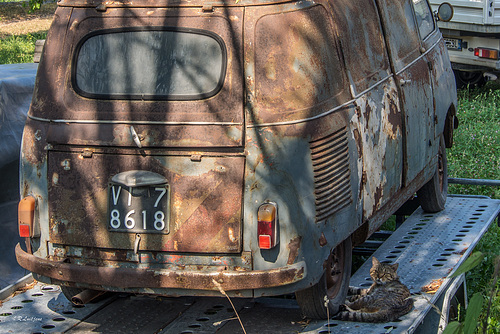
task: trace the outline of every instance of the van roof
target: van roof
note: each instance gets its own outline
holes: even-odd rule
[[[272,3],[303,2],[302,0],[297,1],[283,0],[118,0],[114,1],[92,0],[59,0],[57,5],[64,7],[94,7],[103,6],[112,8],[127,7],[127,8],[134,7],[140,8],[141,7],[155,7],[159,8],[183,6],[189,7],[194,6],[198,7],[206,5],[213,6],[242,6],[266,4]]]

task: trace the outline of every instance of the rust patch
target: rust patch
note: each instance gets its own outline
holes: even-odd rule
[[[398,107],[395,102],[388,93],[387,98],[389,102],[389,106],[388,121],[392,126],[392,133],[395,137],[399,128],[400,130],[402,126],[402,121],[401,116],[399,113]]]
[[[353,131],[353,135],[356,143],[358,154],[358,158],[362,158],[363,146],[362,139],[358,129],[354,129]]]
[[[462,250],[453,252],[453,254],[462,255],[467,251],[468,247],[467,247],[463,249]]]
[[[287,247],[289,250],[289,255],[288,259],[287,264],[290,265],[294,263],[296,258],[298,254],[298,250],[299,250],[302,238],[303,237],[299,236],[297,238],[291,239],[287,246]]]
[[[325,237],[324,233],[322,233],[319,239],[319,243],[321,247],[325,246],[327,243],[326,237]]]
[[[380,187],[377,187],[375,191],[374,196],[373,212],[375,212],[380,205],[381,199],[382,201],[383,193],[383,187],[379,186]]]
[[[372,110],[372,109],[369,103],[367,103],[365,109],[364,116],[366,120],[365,121],[366,126],[368,127],[370,123],[369,123]]]

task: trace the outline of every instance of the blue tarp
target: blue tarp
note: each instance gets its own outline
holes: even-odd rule
[[[19,158],[20,145],[26,117],[32,97],[38,64],[29,63],[19,64],[0,65],[0,168],[7,164],[16,160]]]
[[[0,177],[0,199],[11,199],[16,198],[19,192],[18,183],[11,181],[18,178],[17,168],[21,141],[25,121],[32,97],[38,64],[28,63],[22,64],[0,65],[0,169],[2,173]],[[15,257],[14,248],[17,243],[22,241],[17,232],[17,199],[9,202],[0,202],[0,228],[2,232],[0,236],[0,289],[12,284],[26,274],[26,270],[18,265]]]

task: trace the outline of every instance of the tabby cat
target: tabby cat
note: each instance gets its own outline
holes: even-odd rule
[[[349,288],[349,297],[345,304],[341,306],[341,311],[334,317],[339,320],[365,322],[389,322],[395,320],[409,312],[413,307],[413,300],[407,287],[399,281],[397,273],[398,264],[385,264],[380,262],[373,256],[372,261],[373,266],[370,270],[370,276],[374,282],[369,289]]]

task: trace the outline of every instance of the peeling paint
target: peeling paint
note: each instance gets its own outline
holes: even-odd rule
[[[296,258],[298,254],[302,239],[302,235],[290,240],[290,241],[287,246],[289,252],[287,264],[290,265],[294,263]]]

